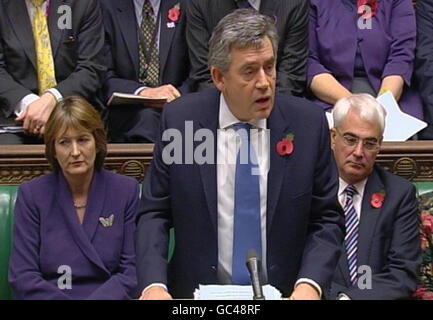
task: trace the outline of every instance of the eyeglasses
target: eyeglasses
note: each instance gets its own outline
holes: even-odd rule
[[[362,144],[365,149],[372,152],[377,151],[379,150],[380,146],[380,145],[379,141],[375,138],[369,138],[363,139],[355,135],[348,133],[342,134],[336,127],[335,129],[337,132],[343,139],[344,144],[349,147],[356,147],[361,139],[362,143]]]

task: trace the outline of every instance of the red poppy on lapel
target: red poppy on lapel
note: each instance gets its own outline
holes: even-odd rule
[[[294,141],[294,134],[290,133],[281,141],[277,143],[277,151],[279,155],[283,156],[290,155],[294,150],[294,144],[293,139]]]
[[[370,202],[372,207],[377,209],[382,207],[385,200],[385,192],[386,191],[382,190],[378,193],[374,193],[371,198],[371,202]]]
[[[168,11],[168,18],[170,22],[174,22],[175,23],[179,21],[181,15],[180,4],[178,3],[172,8]]]
[[[366,19],[368,19],[372,18],[376,15],[378,8],[379,4],[379,0],[358,0],[357,4],[358,12],[361,15]],[[367,14],[365,9],[361,12],[359,12],[359,8],[362,6],[369,6],[371,11],[371,16]]]

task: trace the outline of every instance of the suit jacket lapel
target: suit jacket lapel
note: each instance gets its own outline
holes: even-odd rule
[[[378,193],[382,190],[384,190],[384,186],[379,177],[375,169],[369,177],[365,188],[364,195],[362,202],[360,223],[359,228],[358,253],[358,266],[361,265],[368,264],[368,257],[375,230],[377,220],[380,215],[382,208],[373,208],[370,203],[371,202],[371,198],[374,193]]]
[[[90,241],[92,242],[94,236],[99,223],[99,217],[105,217],[109,215],[109,212],[104,212],[104,205],[106,184],[105,181],[105,174],[103,170],[95,172],[91,186],[88,199],[88,204],[86,210],[86,214],[83,225],[83,228]]]
[[[216,89],[212,91],[212,95],[209,97],[209,101],[215,101],[213,105],[206,109],[206,113],[202,120],[198,123],[202,128],[206,128],[212,131],[214,139],[214,164],[203,164],[199,166],[200,168],[201,177],[210,216],[214,231],[217,235],[217,214],[218,216],[217,207],[217,177],[216,173],[217,167],[216,163],[217,161],[217,133],[220,98],[219,99],[220,92]]]
[[[135,8],[132,0],[125,0],[121,1],[118,1],[118,17],[117,21],[119,26],[130,57],[136,72],[137,78],[139,71],[139,57],[138,34],[138,24],[137,19],[135,13]]]
[[[6,0],[5,5],[5,9],[8,16],[9,21],[13,28],[16,36],[21,43],[23,50],[28,58],[36,70],[36,59],[34,42],[31,21],[30,21],[26,5],[24,0]]]
[[[270,131],[270,144],[269,148],[270,154],[270,166],[268,174],[267,201],[267,231],[269,232],[278,202],[281,190],[281,184],[287,171],[289,171],[288,164],[291,163],[291,155],[283,156],[279,155],[276,149],[277,144],[290,133],[289,124],[289,119],[285,119],[283,113],[279,110],[279,105],[276,101],[274,109],[267,121],[267,127]],[[296,146],[294,151],[296,153]]]
[[[169,28],[167,24],[169,23],[168,18],[168,11],[176,5],[180,0],[169,0],[167,1],[162,1],[160,6],[159,13],[161,16],[159,47],[160,63],[160,81],[162,81],[162,76],[165,70],[165,66],[170,50],[174,34],[175,34],[178,23],[174,23],[175,27]],[[181,8],[181,15],[187,14],[185,8]]]
[[[62,172],[59,172],[58,177],[58,186],[57,190],[58,194],[57,201],[62,213],[73,237],[77,245],[86,257],[97,266],[108,274],[110,273],[105,266],[91,243],[91,239],[82,225],[80,225],[76,211],[73,205],[73,201],[69,186]],[[91,204],[90,210],[97,207],[97,204]],[[94,184],[92,181],[92,189]],[[95,202],[99,203],[99,199]],[[84,217],[86,219],[91,217]]]
[[[63,38],[62,35],[65,29],[60,29],[58,25],[59,19],[63,13],[61,10],[58,14],[58,9],[61,5],[65,4],[68,0],[50,0],[49,11],[48,22],[48,26],[50,34],[50,38],[53,55],[53,59],[56,57],[61,39]]]

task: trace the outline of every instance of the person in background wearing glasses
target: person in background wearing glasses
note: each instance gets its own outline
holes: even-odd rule
[[[377,101],[369,94],[355,94],[337,101],[333,109],[334,126],[331,130],[331,142],[340,177],[339,182],[338,199],[345,212],[346,235],[341,257],[330,289],[330,299],[396,299],[409,298],[416,288],[417,271],[421,260],[420,242],[417,219],[419,212],[414,186],[406,180],[392,174],[375,164],[375,160],[381,146],[385,124],[385,111]]]

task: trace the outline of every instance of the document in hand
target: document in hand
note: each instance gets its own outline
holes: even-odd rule
[[[386,112],[384,136],[383,141],[405,141],[427,126],[427,123],[416,118],[402,111],[401,110],[397,102],[391,92],[386,92],[376,99],[384,108]],[[334,127],[333,121],[333,117],[331,112],[325,112],[329,128]]]
[[[108,102],[108,106],[114,105],[131,104],[142,104],[147,107],[162,108],[165,103],[167,102],[167,98],[157,98],[159,99],[153,98],[140,96],[138,95],[122,93],[114,92],[110,98]]]
[[[253,300],[253,291],[252,286],[248,285],[199,285],[199,289],[196,289],[194,293],[194,299],[197,300]],[[282,296],[279,290],[274,287],[270,285],[263,285],[263,293],[266,300],[281,300]]]

